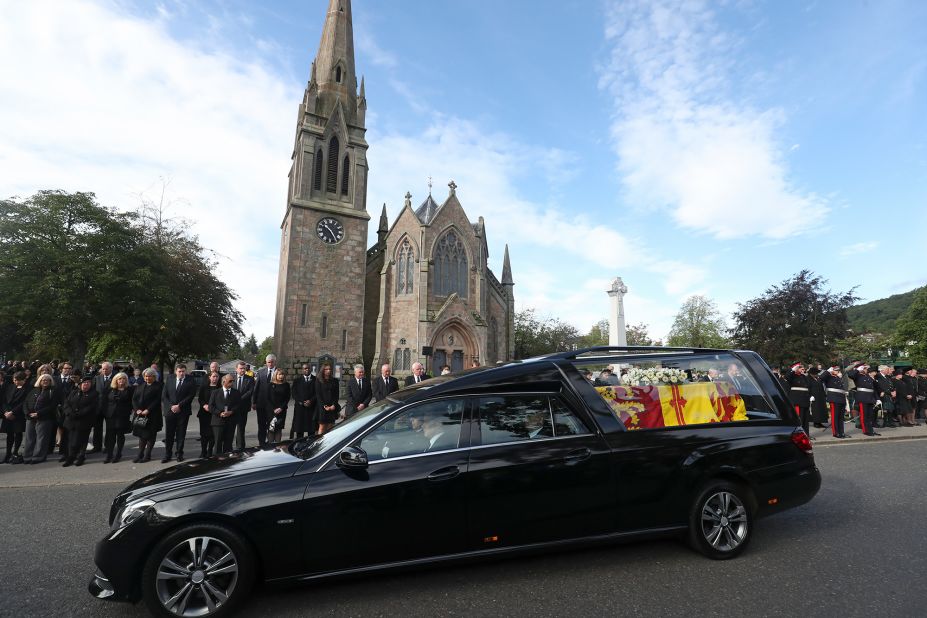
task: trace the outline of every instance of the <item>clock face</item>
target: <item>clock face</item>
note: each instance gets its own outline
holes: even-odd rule
[[[324,242],[330,244],[335,244],[344,238],[344,226],[338,219],[331,217],[327,217],[320,220],[317,225],[316,231],[319,238]]]

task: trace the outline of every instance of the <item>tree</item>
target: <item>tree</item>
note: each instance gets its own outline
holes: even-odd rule
[[[694,294],[685,301],[676,316],[668,336],[668,346],[711,348],[719,348],[728,347],[729,343],[724,334],[727,329],[726,325],[715,303],[704,296]]]
[[[583,348],[587,347],[604,346],[608,345],[609,341],[609,321],[603,318],[592,326],[588,334],[581,337],[578,342],[578,346]]]
[[[545,318],[537,318],[534,308],[529,308],[516,313],[514,320],[515,359],[521,359],[575,348],[580,337],[577,329],[573,326],[551,317]]]
[[[640,324],[628,326],[626,332],[627,342],[629,346],[663,346],[662,341],[652,339],[649,334],[649,325],[642,323],[638,323]]]
[[[263,363],[267,355],[273,353],[273,344],[274,340],[273,336],[267,336],[261,343],[255,354],[252,364],[259,365]]]
[[[259,347],[254,333],[251,333],[249,337],[246,342],[242,344],[242,353],[245,355],[249,355],[252,359],[258,353]]]
[[[845,366],[855,360],[868,361],[888,356],[892,353],[894,346],[893,337],[879,334],[864,334],[846,337],[835,342],[834,349],[835,360]],[[820,360],[830,362],[829,358]]]
[[[927,365],[927,287],[922,287],[916,291],[913,300],[907,310],[896,321],[895,341],[907,350],[909,359],[914,366],[921,367]]]
[[[12,324],[23,351],[34,352],[34,357],[59,355],[77,362],[120,356],[131,357],[144,366],[155,360],[172,365],[178,358],[209,356],[220,352],[239,336],[242,316],[233,306],[237,296],[215,276],[215,261],[182,224],[165,218],[162,206],[145,205],[138,213],[120,213],[97,204],[94,194],[42,191],[25,200],[11,199],[0,203],[0,332],[6,341]]]
[[[807,270],[803,270],[791,278],[767,289],[763,295],[740,305],[734,316],[733,340],[736,346],[756,351],[772,365],[780,366],[800,360],[804,362],[830,362],[834,356],[836,343],[847,335],[847,310],[857,299],[852,290],[838,294],[825,289],[827,281]]]

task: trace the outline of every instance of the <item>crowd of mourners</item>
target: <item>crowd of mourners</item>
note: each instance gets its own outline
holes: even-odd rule
[[[149,462],[159,437],[164,446],[163,463],[184,461],[188,424],[194,412],[198,425],[199,458],[246,448],[245,430],[250,412],[256,415],[258,446],[283,440],[290,415],[289,439],[327,432],[340,420],[362,410],[401,387],[386,363],[381,366],[377,378],[367,379],[362,365],[357,365],[347,383],[345,404],[340,403],[341,385],[330,364],[322,364],[317,373],[307,364],[302,364],[300,373],[291,380],[272,354],[266,357],[264,366],[256,370],[240,361],[233,372],[222,375],[218,362],[212,362],[205,376],[193,376],[184,363],[176,364],[173,371],[162,375],[157,364],[144,369],[114,366],[111,362],[82,366],[78,372],[71,362],[54,360],[48,363],[9,361],[0,370],[0,433],[6,434],[5,464],[40,464],[57,454],[63,467],[84,465],[87,455],[102,454],[104,464],[121,462],[128,434],[138,438],[138,451],[133,463]],[[429,377],[420,363],[414,363],[404,385],[414,384]]]

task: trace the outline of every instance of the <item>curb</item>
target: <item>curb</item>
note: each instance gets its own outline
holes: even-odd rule
[[[814,447],[836,446],[852,444],[867,443],[872,443],[890,441],[914,441],[927,439],[927,435],[917,435],[913,436],[887,436],[857,437],[842,439],[837,439],[833,438],[826,440],[818,440],[814,442]]]

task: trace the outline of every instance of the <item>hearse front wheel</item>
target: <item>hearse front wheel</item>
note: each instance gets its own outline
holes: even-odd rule
[[[174,617],[201,617],[216,618],[230,615],[238,609],[250,590],[254,577],[254,554],[245,540],[235,531],[222,525],[210,524],[194,524],[176,530],[157,543],[145,564],[142,574],[142,592],[145,603],[155,616]]]
[[[713,559],[727,559],[735,557],[744,550],[752,535],[753,519],[749,490],[738,484],[722,480],[715,480],[706,484],[698,494],[690,511],[689,526],[690,545],[706,556]]]

